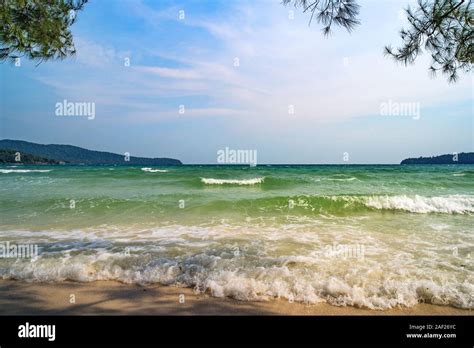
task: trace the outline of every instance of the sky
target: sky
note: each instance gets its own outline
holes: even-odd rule
[[[189,0],[185,1],[91,0],[78,15],[72,29],[77,55],[66,60],[37,63],[22,59],[20,67],[9,63],[0,63],[0,138],[16,139],[48,144],[70,144],[90,149],[141,156],[178,158],[186,164],[216,163],[218,151],[226,148],[238,150],[257,150],[258,163],[399,163],[403,158],[474,151],[473,73],[462,74],[458,83],[450,84],[442,74],[433,79],[428,72],[430,58],[426,53],[408,68],[383,55],[384,45],[400,45],[399,30],[407,24],[403,12],[411,0],[360,0],[360,25],[351,33],[336,26],[329,37],[324,37],[316,20],[309,26],[309,15],[296,8],[282,5],[281,0]],[[56,114],[57,104],[65,101],[76,103],[94,103],[95,117],[61,117]]]

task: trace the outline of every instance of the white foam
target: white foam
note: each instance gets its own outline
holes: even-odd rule
[[[141,168],[142,171],[147,172],[156,173],[154,172],[159,172],[164,173],[169,171],[167,170],[158,169],[154,169],[146,167],[145,168]]]
[[[358,180],[358,179],[354,177],[349,177],[351,178],[323,178],[323,180],[334,181],[351,181]]]
[[[62,257],[58,258],[49,253],[46,257],[42,255],[32,260],[19,260],[10,264],[8,268],[0,265],[0,277],[4,279],[20,279],[43,282],[54,282],[68,280],[84,282],[102,280],[116,280],[126,283],[149,284],[156,283],[191,287],[200,292],[209,292],[216,297],[230,297],[244,301],[258,301],[273,298],[282,298],[308,303],[327,302],[334,305],[364,307],[374,309],[387,309],[401,305],[410,307],[422,302],[466,308],[474,308],[474,301],[471,295],[474,291],[474,285],[467,280],[463,282],[455,279],[452,274],[444,274],[439,270],[435,278],[416,271],[409,273],[406,267],[402,273],[391,270],[390,265],[385,266],[380,273],[369,271],[361,264],[353,261],[349,264],[341,264],[334,269],[328,269],[329,263],[319,270],[312,268],[303,259],[303,267],[269,264],[265,265],[265,260],[258,265],[239,264],[239,256],[232,260],[224,257],[202,253],[175,258],[159,257],[155,256],[150,260],[149,256],[111,252],[104,249],[97,249],[95,254],[62,252]],[[320,259],[324,264],[327,260]]]
[[[264,182],[264,177],[256,177],[258,178],[244,179],[225,179],[205,178],[201,178],[201,182],[205,184],[216,185],[223,185],[227,184],[234,185],[251,185],[260,184]]]
[[[447,213],[451,214],[455,213],[462,214],[474,212],[474,197],[465,195],[456,195],[433,197],[429,197],[417,195],[413,196],[401,195],[395,196],[378,196],[362,197],[360,198],[366,206],[378,209],[401,210],[416,213]]]
[[[26,173],[35,172],[39,172],[44,173],[52,171],[50,170],[45,170],[33,169],[29,170],[25,169],[0,169],[0,173]]]
[[[425,235],[410,234],[409,240],[401,251],[398,243],[407,237],[400,236],[394,246],[387,238],[393,235],[373,236],[354,227],[324,229],[315,227],[314,222],[308,222],[306,227],[297,225],[259,226],[220,225],[216,226],[196,226],[174,225],[145,229],[105,226],[83,230],[61,231],[0,231],[0,240],[10,240],[16,243],[39,243],[40,255],[34,259],[0,259],[0,278],[43,282],[113,280],[129,283],[145,284],[156,283],[190,287],[219,297],[227,296],[246,301],[262,300],[278,297],[301,302],[314,303],[322,301],[341,306],[355,306],[376,309],[392,308],[400,305],[411,306],[423,302],[474,309],[474,283],[471,270],[466,265],[462,250],[458,256],[452,254],[452,245],[446,246],[446,240],[461,240],[466,250],[472,247],[468,239],[461,239],[462,233],[453,233],[445,238],[446,234],[438,233],[427,239]],[[327,255],[327,247],[335,242],[342,244],[363,243],[365,248],[364,258],[345,255]]]

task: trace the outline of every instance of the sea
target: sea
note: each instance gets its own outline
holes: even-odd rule
[[[196,292],[218,297],[230,297],[243,301],[264,301],[278,298],[294,302],[313,303],[324,302],[338,306],[352,306],[380,310],[402,306],[409,307],[421,302],[463,308],[474,309],[474,165],[276,165],[240,166],[187,165],[170,167],[114,166],[15,166],[1,165],[0,170],[0,278],[24,280],[30,282],[85,282],[109,280],[141,285],[154,284],[193,288]],[[27,254],[26,247],[37,252]]]

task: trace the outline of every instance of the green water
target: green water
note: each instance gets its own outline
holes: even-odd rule
[[[336,305],[352,305],[379,309],[402,305],[410,306],[421,301],[467,308],[474,307],[474,291],[472,255],[474,240],[474,166],[464,165],[436,166],[343,166],[190,166],[144,169],[140,167],[82,166],[0,167],[0,243],[34,244],[39,246],[40,254],[34,258],[0,258],[0,277],[44,281],[115,279],[123,282],[168,284],[193,287],[216,296],[230,296],[244,300],[257,300],[272,297],[281,297],[304,302],[326,301]]]

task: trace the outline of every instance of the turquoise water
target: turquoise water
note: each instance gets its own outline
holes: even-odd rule
[[[0,167],[0,243],[33,244],[39,247],[39,255],[33,258],[0,258],[0,277],[33,281],[87,281],[111,279],[132,283],[158,283],[191,287],[214,296],[229,296],[242,300],[260,300],[276,297],[311,303],[324,301],[337,305],[350,305],[379,309],[425,302],[468,308],[474,308],[474,277],[472,260],[474,241],[474,166],[462,165],[438,166],[345,166],[192,166],[152,168],[101,166],[82,166]]]

